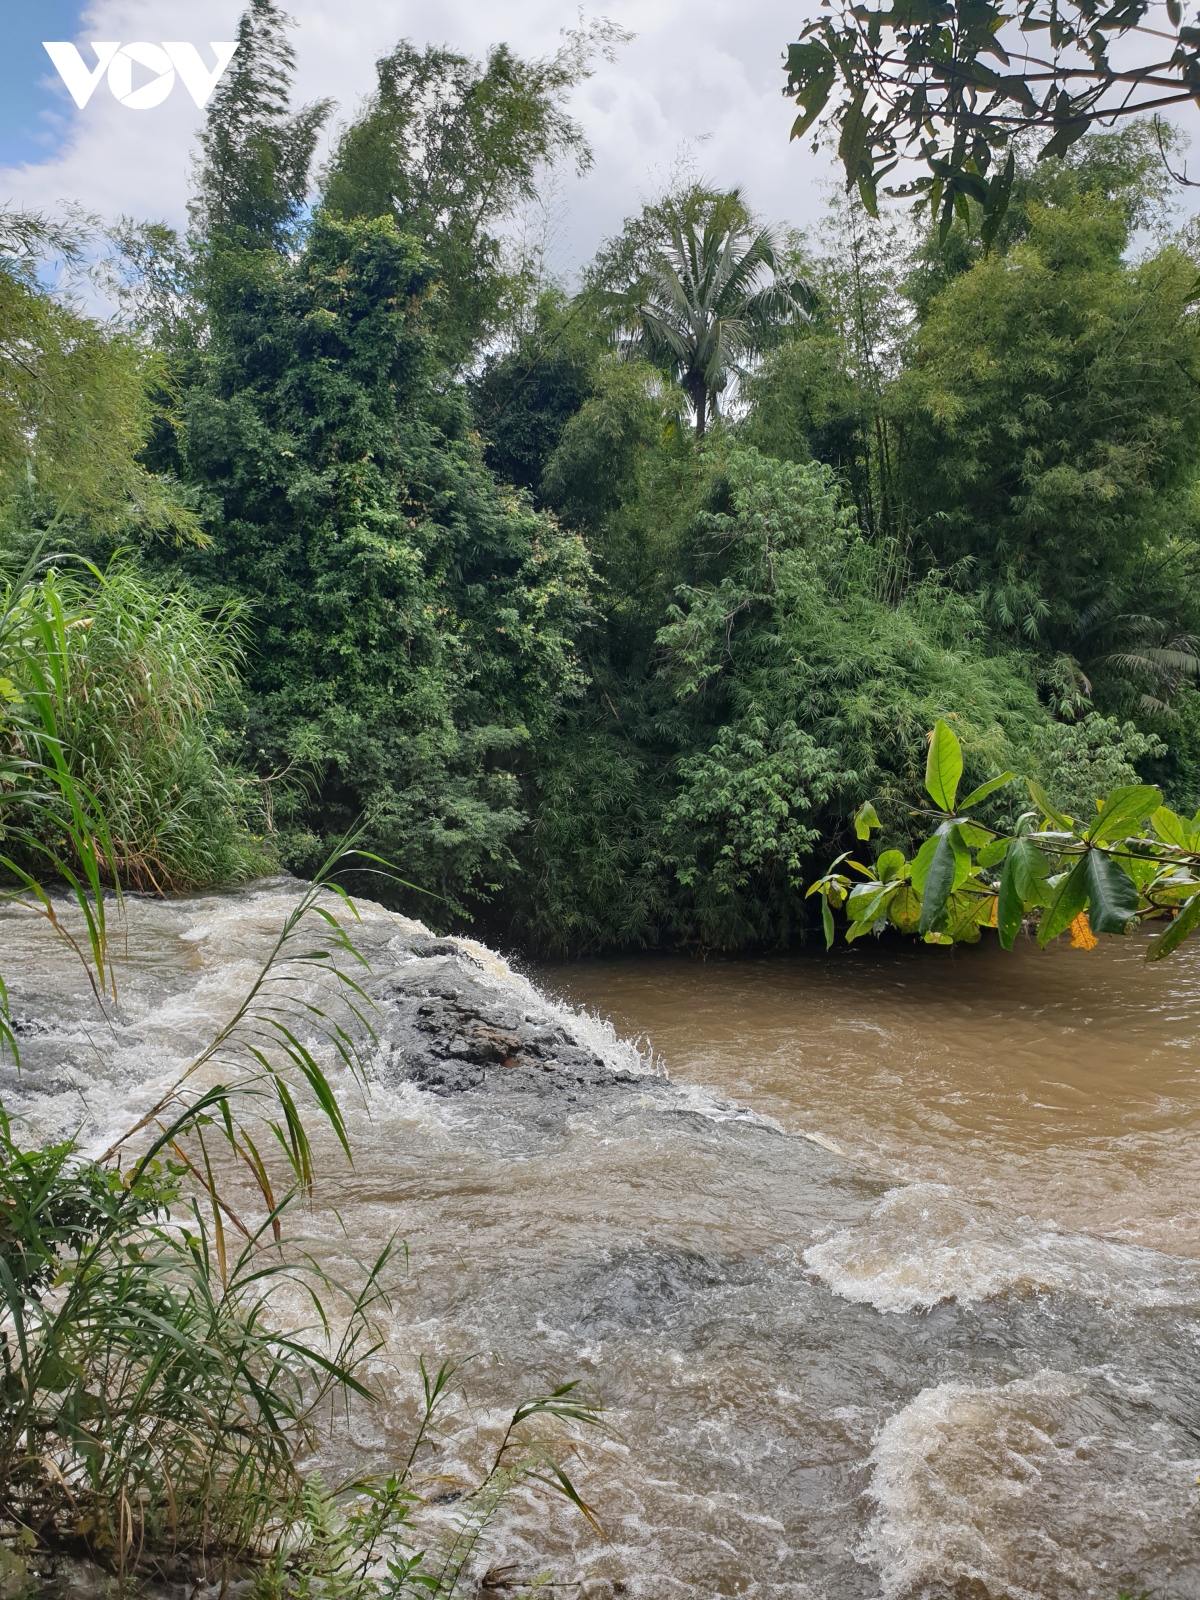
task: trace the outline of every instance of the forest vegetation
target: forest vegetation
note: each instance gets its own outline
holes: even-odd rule
[[[389,1252],[337,1282],[284,1229],[316,1178],[308,1129],[321,1117],[350,1152],[325,1056],[359,1076],[372,1038],[346,890],[361,886],[439,927],[473,926],[531,950],[577,953],[659,945],[729,953],[826,938],[899,930],[939,944],[1013,938],[1027,920],[1082,947],[1158,918],[1151,957],[1169,954],[1200,922],[1200,237],[1173,217],[1159,131],[1143,122],[1070,140],[1044,159],[1016,141],[1001,209],[962,191],[947,216],[874,218],[837,194],[810,236],[687,173],[633,213],[571,286],[555,280],[522,224],[557,164],[591,159],[565,101],[621,35],[606,23],[568,33],[556,55],[527,61],[500,44],[482,62],[401,40],[318,169],[314,155],[331,106],[293,106],[287,26],[271,0],[252,0],[201,139],[189,230],[125,219],[98,252],[92,223],[0,214],[0,860],[5,887],[77,947],[99,996],[113,992],[109,918],[119,895],[240,882],[285,868],[308,880],[245,1002],[159,1101],[96,1160],[67,1143],[31,1148],[0,1108],[0,1532],[19,1551],[78,1549],[122,1575],[221,1579],[252,1566],[256,1600],[320,1593],[348,1600],[455,1594],[488,1521],[510,1488],[541,1486],[584,1507],[562,1465],[598,1411],[566,1385],[522,1403],[436,1551],[418,1549],[416,1461],[453,1374],[421,1368],[423,1411],[406,1465],[329,1493],[300,1463],[335,1402],[363,1401]],[[271,1288],[286,1278],[316,1307],[314,1328],[281,1332],[269,1314]],[[326,985],[294,1031],[270,997],[300,970]],[[79,288],[90,271],[120,306],[107,320],[86,312]],[[247,1174],[253,1210],[235,1212],[228,1170]],[[0,1047],[20,1044],[0,981]]]
[[[10,569],[52,556],[20,606],[63,636],[80,688],[65,747],[73,769],[104,807],[127,882],[160,889],[235,880],[278,866],[309,876],[350,827],[411,886],[387,891],[406,911],[549,953],[663,945],[727,952],[795,943],[815,924],[807,883],[853,839],[853,817],[871,800],[888,848],[916,846],[929,730],[942,718],[957,731],[970,783],[1019,770],[1072,816],[1117,785],[1153,781],[1181,814],[1200,806],[1199,590],[1200,364],[1197,234],[1175,219],[1155,129],[1138,121],[1042,160],[1020,147],[1003,218],[966,199],[946,228],[898,213],[879,221],[839,196],[807,236],[686,172],[603,242],[573,287],[552,278],[528,220],[557,165],[591,159],[566,97],[621,38],[607,23],[568,34],[558,54],[529,61],[498,45],[483,62],[403,41],[379,63],[376,86],[314,164],[329,105],[293,106],[288,28],[270,0],[254,0],[202,133],[189,230],[127,220],[111,232],[102,264],[79,225],[8,215],[0,271],[5,360],[0,425],[0,527]],[[69,285],[91,263],[121,307],[109,320],[86,315]],[[18,643],[0,668],[16,696],[36,656]],[[65,264],[57,290],[46,287],[49,256]]]

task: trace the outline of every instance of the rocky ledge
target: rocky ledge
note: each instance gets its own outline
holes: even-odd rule
[[[390,1082],[408,1081],[441,1096],[500,1089],[575,1100],[578,1092],[641,1083],[647,1086],[662,1082],[647,1074],[632,1046],[611,1039],[608,1060],[600,1053],[596,1022],[557,1006],[486,949],[472,941],[417,935],[405,940],[407,960],[387,971],[379,967],[370,991],[380,1013],[373,1021],[383,1047],[377,1071]]]

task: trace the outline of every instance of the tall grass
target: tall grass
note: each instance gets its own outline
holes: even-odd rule
[[[71,713],[66,649],[56,644],[52,622],[37,605],[36,562],[31,561],[15,582],[8,582],[0,595],[0,876],[16,887],[0,889],[4,897],[23,896],[78,953],[98,998],[111,985],[102,884],[106,879],[119,887],[117,859],[104,812],[94,795],[76,777],[62,730]],[[66,885],[83,918],[83,944],[63,923],[45,882],[53,878]],[[7,991],[0,971],[0,1048],[17,1057],[17,1044],[9,1019]]]
[[[0,678],[11,708],[41,699],[54,702],[54,739],[69,774],[105,820],[109,846],[103,866],[126,887],[160,892],[241,880],[272,869],[271,849],[246,825],[256,817],[255,785],[225,770],[214,749],[211,719],[218,697],[234,688],[242,646],[235,609],[207,610],[179,590],[159,591],[131,566],[117,563],[104,574],[82,564],[70,572],[42,567],[7,587],[0,627]],[[46,835],[47,813],[43,811],[29,829]],[[48,842],[55,837],[52,816],[60,807],[51,806]]]
[[[278,1251],[263,1247],[276,1217],[270,1217],[232,1261],[218,1262],[200,1206],[185,1193],[187,1166],[144,1157],[129,1175],[76,1159],[69,1143],[33,1151],[20,1148],[6,1120],[0,1130],[0,1283],[6,1322],[0,1341],[4,1365],[0,1420],[0,1518],[42,1548],[80,1547],[118,1571],[183,1555],[202,1570],[214,1557],[227,1559],[251,1547],[264,1517],[296,1493],[295,1450],[312,1432],[313,1418],[330,1391],[366,1393],[353,1373],[378,1275],[372,1273],[350,1306],[346,1334],[328,1354],[301,1333],[282,1333],[267,1320],[267,1292],[274,1279],[298,1272]]]

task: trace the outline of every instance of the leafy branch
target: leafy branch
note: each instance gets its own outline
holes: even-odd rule
[[[1075,948],[1094,948],[1099,933],[1125,935],[1148,920],[1171,918],[1148,946],[1147,960],[1168,956],[1200,923],[1200,813],[1188,820],[1164,805],[1156,785],[1122,785],[1097,802],[1096,816],[1083,823],[1061,812],[1036,780],[1024,780],[1033,807],[1020,814],[1011,833],[997,830],[970,814],[973,808],[1018,779],[1007,771],[958,800],[963,764],[960,744],[945,720],[939,720],[930,737],[925,786],[934,806],[916,813],[933,823],[933,831],[910,862],[899,849],[883,850],[872,867],[843,854],[807,892],[820,895],[827,948],[835,942],[834,908],[846,911],[848,942],[891,926],[939,945],[979,941],[982,927],[995,927],[1002,947],[1010,949],[1023,923],[1033,919],[1042,947],[1069,929]],[[863,842],[882,825],[869,802],[856,816],[856,833]],[[841,869],[843,862],[861,876],[857,880]]]

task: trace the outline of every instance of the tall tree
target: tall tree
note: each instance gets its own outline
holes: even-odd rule
[[[175,540],[197,536],[197,522],[166,480],[148,471],[139,458],[153,423],[149,387],[161,375],[162,360],[122,328],[88,317],[38,279],[45,255],[76,260],[90,240],[77,226],[59,226],[28,212],[0,211],[0,518],[12,528],[56,524],[60,540],[70,527],[84,543],[93,540],[109,547],[133,533],[152,533]]]
[[[1172,245],[1133,265],[1123,258],[1129,241],[1128,211],[1121,203],[1092,192],[1053,206],[1030,204],[1027,235],[1004,256],[994,252],[958,274],[931,300],[906,369],[893,386],[888,404],[905,431],[904,472],[908,500],[935,560],[947,566],[968,558],[971,584],[983,587],[992,619],[1077,654],[1081,621],[1099,601],[1107,612],[1134,610],[1131,586],[1193,520],[1190,496],[1200,458],[1200,321],[1195,312],[1196,265],[1187,253]]]
[[[509,284],[503,266],[502,226],[521,204],[538,200],[540,173],[563,159],[573,159],[580,174],[592,160],[581,126],[565,112],[565,99],[627,35],[603,20],[578,30],[567,30],[563,47],[550,57],[525,61],[503,44],[492,47],[484,64],[442,48],[418,49],[406,39],[377,63],[377,88],[357,120],[342,132],[324,176],[323,204],[329,211],[346,218],[393,216],[402,230],[421,241],[442,287],[434,312],[442,345],[453,362],[462,363],[493,329]]]
[[[211,102],[200,142],[202,155],[197,174],[197,192],[191,208],[194,228],[202,237],[231,239],[246,248],[281,248],[288,243],[304,207],[309,187],[309,174],[319,132],[333,104],[323,99],[294,112],[289,108],[295,56],[286,33],[291,21],[271,0],[252,0],[239,21],[237,51]]]
[[[754,225],[738,190],[716,195],[695,187],[664,212],[664,235],[643,278],[619,303],[627,321],[629,347],[669,373],[684,389],[692,408],[697,438],[702,438],[731,379],[773,343],[782,324],[806,317],[814,297],[806,281],[782,273],[782,250],[774,231]]]
[[[217,591],[247,596],[255,639],[247,671],[249,752],[265,777],[289,767],[305,775],[286,815],[277,807],[286,860],[300,869],[315,866],[344,829],[365,820],[370,847],[398,865],[404,877],[444,900],[419,899],[413,908],[436,920],[503,879],[513,837],[525,824],[517,775],[531,739],[545,734],[578,680],[573,640],[585,605],[586,562],[580,541],[495,482],[485,467],[462,392],[446,382],[423,312],[431,281],[418,245],[389,218],[348,222],[319,211],[298,253],[248,252],[224,275],[208,341],[186,364],[171,417],[170,459],[203,496],[212,548],[186,566]]]

